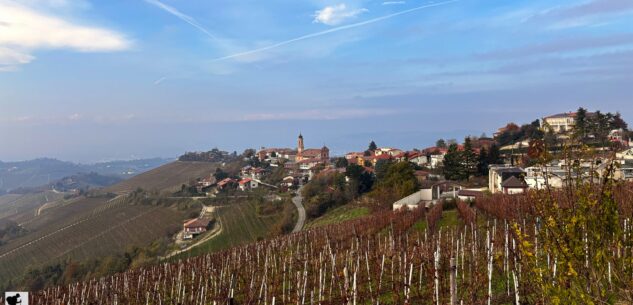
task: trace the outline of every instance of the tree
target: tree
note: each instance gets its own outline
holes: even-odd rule
[[[493,144],[488,152],[488,164],[490,165],[495,164],[499,164],[503,163],[503,159],[501,158],[501,154],[499,148],[496,144]]]
[[[368,148],[369,151],[374,151],[378,148],[377,147],[376,143],[372,140],[369,145]]]
[[[612,129],[619,129],[628,130],[628,124],[621,118],[621,114],[618,112],[616,112],[612,119]]]
[[[583,140],[586,139],[587,135],[588,121],[587,123],[587,110],[581,107],[577,110],[575,121],[574,132],[574,133],[581,141],[585,141]]]
[[[467,181],[471,175],[475,174],[477,169],[477,155],[474,153],[470,137],[466,137],[464,143],[464,149],[461,153],[461,157],[462,161],[464,174],[463,179],[464,177]]]
[[[349,162],[348,161],[346,158],[342,157],[336,159],[335,164],[336,168],[343,168],[347,167]]]
[[[353,190],[353,196],[364,193],[370,191],[374,183],[372,175],[366,171],[364,167],[354,164],[349,164],[346,169],[346,175],[350,181],[350,186],[354,186],[357,188]]]
[[[222,180],[226,178],[228,178],[229,175],[220,168],[218,167],[215,172],[214,175],[215,179],[218,181]]]
[[[446,148],[447,146],[447,144],[445,140],[444,139],[440,139],[436,141],[436,147],[441,148]]]
[[[485,147],[481,147],[477,162],[477,174],[481,176],[487,176],[488,174],[489,162],[489,156],[487,151]]]
[[[444,157],[443,164],[444,175],[447,180],[461,180],[464,178],[465,174],[462,155],[458,150],[457,144],[452,144],[448,147],[448,151]]]
[[[415,171],[412,164],[408,162],[398,162],[389,165],[383,178],[377,181],[377,188],[371,193],[385,202],[381,202],[390,204],[394,201],[405,197],[415,192],[419,188],[418,181],[414,174]]]
[[[393,162],[394,161],[381,159],[376,162],[375,169],[376,178],[380,180],[384,178],[386,175],[388,170],[393,163]]]
[[[245,158],[251,158],[255,156],[256,154],[256,153],[255,149],[252,149],[248,148],[250,149],[245,149],[242,155]]]

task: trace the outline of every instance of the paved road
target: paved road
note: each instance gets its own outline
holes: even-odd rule
[[[302,203],[303,198],[301,196],[301,189],[300,187],[297,191],[297,196],[296,196],[292,198],[292,202],[294,203],[297,208],[298,212],[298,219],[296,224],[292,232],[294,233],[297,232],[301,231],[305,223],[306,217],[306,212],[304,207]]]

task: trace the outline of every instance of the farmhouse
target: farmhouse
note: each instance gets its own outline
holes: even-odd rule
[[[204,218],[197,218],[186,221],[183,226],[183,239],[190,239],[194,237],[207,231],[211,220]]]

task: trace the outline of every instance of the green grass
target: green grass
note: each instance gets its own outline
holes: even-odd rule
[[[420,219],[412,226],[410,230],[416,231],[422,233],[427,229],[427,224],[426,219]]]
[[[312,228],[326,225],[339,223],[344,221],[356,219],[370,214],[369,208],[365,207],[350,205],[343,205],[345,206],[338,207],[327,212],[322,216],[306,224],[306,228]]]
[[[457,227],[460,223],[458,213],[456,209],[452,209],[454,210],[447,210],[443,211],[442,216],[438,224],[438,228],[453,228]]]

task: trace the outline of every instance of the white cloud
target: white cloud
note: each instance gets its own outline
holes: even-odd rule
[[[356,9],[352,9],[348,8],[345,4],[337,4],[339,5],[327,6],[321,10],[315,12],[313,23],[322,23],[328,25],[337,25],[349,19],[355,18],[357,16],[368,11],[368,10],[364,8]]]
[[[407,3],[404,1],[386,1],[381,4],[383,5],[402,5]]]
[[[39,12],[31,8],[16,4],[12,1],[0,0],[0,47],[0,65],[8,66],[28,63],[35,58],[29,54],[38,49],[69,49],[82,52],[108,52],[124,50],[130,48],[131,42],[121,34],[107,29],[97,27],[78,25],[46,13]],[[58,1],[58,5],[62,5],[64,1]]]
[[[0,45],[0,66],[8,66],[21,64],[25,64],[30,62],[35,58],[32,56],[12,49],[1,47]]]

